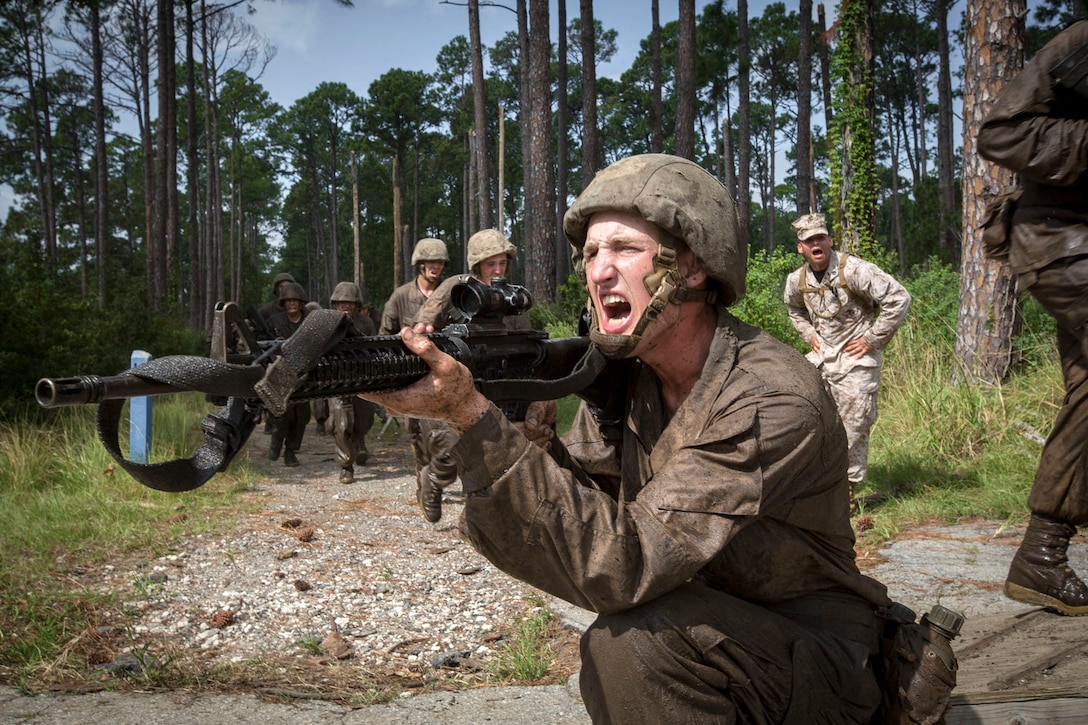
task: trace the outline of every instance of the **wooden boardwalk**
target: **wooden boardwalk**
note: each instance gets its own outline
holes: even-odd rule
[[[945,721],[946,725],[1056,725],[1088,723],[1088,618],[1060,616],[1038,608],[1015,614],[1004,613],[968,618],[960,637],[954,643],[959,664],[958,681]]]

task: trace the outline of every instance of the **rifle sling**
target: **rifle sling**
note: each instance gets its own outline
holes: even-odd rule
[[[603,370],[607,361],[596,344],[591,344],[570,374],[553,380],[524,379],[476,380],[479,390],[489,399],[498,401],[555,400],[580,391],[589,386]]]
[[[282,356],[266,369],[260,365],[242,366],[194,356],[173,356],[151,361],[124,373],[177,386],[179,391],[200,391],[210,395],[229,396],[227,403],[219,412],[207,415],[202,422],[204,440],[192,457],[152,464],[145,464],[126,460],[120,448],[118,435],[124,399],[111,399],[100,402],[96,420],[100,440],[117,463],[136,480],[153,489],[169,492],[190,491],[202,485],[216,473],[225,470],[234,456],[244,445],[256,424],[259,407],[245,403],[255,391],[273,414],[284,415],[289,397],[301,384],[305,374],[326,351],[342,339],[348,328],[348,318],[337,310],[315,310],[308,315],[303,324],[282,346]]]
[[[119,447],[118,433],[124,399],[112,399],[101,402],[97,412],[97,425],[99,437],[106,449],[118,464],[137,481],[153,489],[168,492],[182,492],[192,490],[202,485],[216,473],[225,470],[236,453],[244,444],[256,424],[259,408],[248,406],[243,398],[230,398],[226,406],[218,413],[209,414],[202,422],[204,441],[192,457],[151,464],[142,464],[125,459]]]

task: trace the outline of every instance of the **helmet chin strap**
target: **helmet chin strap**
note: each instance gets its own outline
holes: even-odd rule
[[[592,297],[589,305],[592,317],[592,324],[589,334],[591,340],[601,346],[615,349],[601,349],[603,356],[611,359],[627,357],[631,354],[640,341],[646,326],[662,312],[668,304],[680,304],[686,301],[702,301],[712,305],[717,299],[717,290],[691,289],[686,286],[678,267],[676,251],[671,247],[659,244],[659,249],[654,258],[654,270],[643,279],[644,284],[651,295],[651,299],[630,334],[619,335],[601,333],[598,312],[592,304]]]

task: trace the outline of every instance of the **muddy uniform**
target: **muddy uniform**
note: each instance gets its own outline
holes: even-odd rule
[[[328,427],[334,437],[337,449],[337,460],[341,469],[350,468],[355,464],[364,465],[368,458],[368,453],[365,437],[373,425],[376,408],[374,404],[355,395],[328,399],[329,410]],[[376,334],[374,323],[368,315],[360,313],[352,316],[353,329],[350,334],[357,335],[372,336]]]
[[[1088,523],[1088,76],[1088,21],[1081,20],[1069,26],[1043,47],[1014,79],[1004,85],[977,136],[979,154],[1019,174],[1023,191],[1010,221],[1008,261],[1022,289],[1030,292],[1055,320],[1065,391],[1063,402],[1044,447],[1027,504],[1032,513],[1026,533],[1010,567],[1003,591],[1009,598],[1075,616],[1088,616],[1088,587],[1069,566],[1067,552],[1071,537]]]
[[[829,266],[819,277],[807,264],[791,273],[787,279],[784,295],[791,322],[804,340],[809,343],[815,334],[819,339],[819,350],[811,350],[806,357],[818,367],[835,401],[847,432],[849,451],[849,480],[855,485],[864,480],[867,468],[869,433],[878,416],[877,399],[882,361],[882,351],[905,319],[911,300],[909,293],[898,281],[875,265],[852,255],[842,255],[832,252]],[[848,342],[861,336],[873,348],[868,354],[858,357],[848,355],[843,349]]]
[[[413,280],[395,289],[386,303],[383,310],[379,334],[398,334],[403,327],[410,327],[414,326],[418,312],[428,298],[419,288],[417,280]]]
[[[428,467],[434,484],[440,489],[448,488],[457,481],[457,466],[450,452],[458,438],[448,425],[436,421],[419,420],[420,435],[415,448],[417,467]],[[435,326],[436,331],[446,326],[450,320],[449,311],[451,307],[450,299],[452,288],[458,283],[471,278],[471,275],[459,275],[445,279],[419,310],[416,321]],[[503,316],[503,324],[509,330],[529,330],[531,326],[528,314]]]
[[[297,455],[304,437],[305,429],[311,418],[310,401],[296,401],[289,404],[283,417],[273,418],[270,446],[270,458],[277,458],[282,447],[287,451]],[[304,306],[299,322],[292,322],[285,311],[276,312],[271,316],[270,323],[279,338],[286,339],[299,329],[309,312]],[[285,461],[289,458],[285,455]]]
[[[1028,504],[1033,512],[1077,526],[1088,525],[1088,99],[1052,82],[1050,70],[1073,51],[1088,44],[1088,20],[1075,23],[1040,50],[1020,74],[1003,88],[977,135],[981,155],[1021,175],[1023,191],[1013,218],[1009,264],[1018,276],[1020,289],[1030,291],[1058,322],[1058,338],[1066,395],[1043,452]]]
[[[601,614],[583,638],[582,693],[594,722],[678,722],[679,712],[699,722],[810,722],[816,712],[825,723],[867,722],[881,696],[868,662],[877,649],[878,609],[889,604],[885,587],[857,571],[847,507],[846,448],[842,427],[818,373],[795,352],[719,308],[718,324],[701,377],[670,421],[655,374],[635,361],[623,361],[609,375],[626,394],[626,407],[602,426],[583,403],[572,429],[548,454],[532,444],[493,407],[486,417],[464,433],[454,449],[467,499],[460,527],[467,539],[500,569],[547,592]]]

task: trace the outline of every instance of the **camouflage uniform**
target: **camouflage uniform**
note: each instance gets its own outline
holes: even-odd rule
[[[830,264],[820,281],[807,264],[789,274],[783,296],[793,325],[805,341],[810,343],[814,335],[819,337],[819,350],[811,350],[806,357],[819,368],[837,406],[847,432],[849,451],[849,481],[856,486],[865,478],[867,467],[869,432],[878,415],[877,399],[882,361],[882,351],[904,320],[912,297],[898,281],[875,265],[853,255],[832,253]],[[848,355],[842,350],[848,342],[862,336],[873,350],[859,358]]]
[[[415,324],[418,311],[429,298],[419,289],[418,282],[415,279],[396,288],[384,306],[378,334],[398,334],[403,327],[411,327]]]

